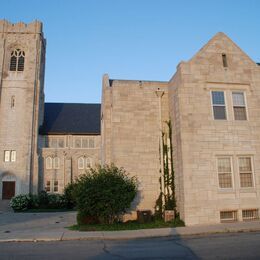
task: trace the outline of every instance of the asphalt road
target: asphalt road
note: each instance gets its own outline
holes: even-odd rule
[[[0,260],[9,259],[46,259],[50,260],[67,259],[154,259],[260,259],[260,232],[253,232],[251,233],[218,234],[216,235],[185,237],[140,239],[130,240],[107,240],[103,241],[99,240],[73,241],[49,242],[38,242],[0,243]]]

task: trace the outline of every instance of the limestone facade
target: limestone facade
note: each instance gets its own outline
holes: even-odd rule
[[[260,67],[254,62],[235,44],[224,33],[218,33],[189,61],[180,63],[174,76],[169,82],[170,115],[173,126],[173,138],[175,150],[175,163],[177,194],[178,207],[181,215],[187,225],[217,223],[223,218],[234,218],[239,220],[246,219],[248,214],[256,214],[260,207],[260,120],[259,116],[260,110],[259,100],[260,88]],[[214,101],[216,106],[221,106],[226,115],[224,119],[215,119],[214,112]],[[212,99],[214,94],[224,96],[224,102]],[[236,104],[238,96],[244,98],[244,104],[240,104],[240,109]],[[239,117],[235,112],[239,110],[244,112],[244,117]],[[225,167],[227,173],[223,173],[223,163],[227,163]],[[250,166],[244,167],[245,160]]]
[[[39,127],[42,123],[43,118],[44,94],[43,95],[44,79],[45,51],[46,44],[42,30],[42,24],[38,21],[28,24],[20,23],[16,24],[12,24],[4,20],[0,20],[0,148],[0,183],[0,199],[4,191],[2,186],[8,182],[15,182],[15,194],[33,192],[37,192],[38,188],[38,131]]]
[[[0,25],[0,159],[0,198],[11,194],[8,189],[14,189],[14,195],[31,192],[35,193],[43,189],[49,192],[63,192],[64,186],[93,165],[113,163],[120,167],[124,167],[129,174],[138,178],[139,184],[138,195],[130,210],[134,219],[136,210],[153,210],[161,191],[159,181],[163,171],[162,156],[162,133],[170,134],[167,123],[171,122],[177,209],[186,225],[218,223],[222,221],[246,220],[257,218],[260,209],[260,66],[253,61],[233,42],[224,33],[218,33],[193,57],[189,61],[180,63],[174,76],[168,81],[119,80],[111,79],[106,73],[103,78],[101,110],[99,122],[102,130],[77,132],[63,131],[42,133],[38,131],[46,120],[44,113],[44,74],[46,41],[43,36],[41,23],[37,21],[26,25],[22,23],[14,24],[1,20]],[[67,124],[64,118],[61,124]]]
[[[74,180],[82,174],[84,174],[90,167],[94,167],[98,164],[100,164],[100,135],[49,135],[47,136],[41,136],[41,151],[42,149],[40,164],[40,175],[42,188],[49,192],[62,193],[65,186],[69,183]],[[77,146],[77,142],[78,140],[89,143],[91,143],[85,147],[80,146],[82,145]],[[60,142],[60,146],[56,145],[56,140]]]

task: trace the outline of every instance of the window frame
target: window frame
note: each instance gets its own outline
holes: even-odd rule
[[[47,156],[45,159],[45,168],[46,170],[50,170],[53,169],[53,164],[52,157],[51,156]],[[49,158],[50,166],[49,168],[48,166],[47,160],[48,160]]]
[[[216,158],[216,167],[218,183],[218,189],[222,191],[233,191],[235,187],[234,176],[233,158],[231,155],[230,155],[218,155]],[[219,174],[220,174],[218,169],[218,165],[219,159],[226,159],[227,157],[230,161],[231,173],[230,171],[231,175],[231,187],[220,187],[220,181]]]
[[[11,151],[9,150],[4,150],[4,162],[10,162],[11,156]]]
[[[255,187],[255,183],[254,168],[254,163],[253,156],[251,155],[238,155],[237,158],[238,173],[239,183],[239,188],[243,190],[252,189],[256,188]],[[248,187],[242,187],[241,184],[240,168],[239,161],[240,158],[250,158],[251,168],[252,184],[252,186]]]
[[[91,157],[86,157],[85,162],[85,168],[88,169],[92,168],[93,164],[93,161]]]
[[[78,169],[80,170],[84,170],[85,168],[85,160],[83,156],[79,157],[77,161],[78,165]],[[80,165],[79,161],[82,160],[83,164],[83,166],[81,167],[79,167]]]
[[[53,193],[59,193],[59,181],[57,180],[53,180]],[[57,190],[54,189],[58,188],[57,189]],[[57,184],[56,185],[56,183],[57,183]]]
[[[210,90],[210,99],[211,103],[212,117],[214,121],[227,121],[229,120],[228,113],[228,105],[226,101],[227,101],[226,91],[221,89],[214,89]],[[214,105],[213,102],[213,92],[223,92],[224,96],[224,105]],[[224,119],[215,119],[214,110],[214,106],[224,107],[225,109],[225,114],[226,118]]]
[[[45,189],[47,193],[50,193],[51,191],[51,180],[46,180],[46,182]],[[49,190],[48,191],[48,189],[49,189]]]
[[[249,121],[247,105],[247,100],[246,91],[242,90],[231,90],[231,96],[232,104],[232,108],[233,120],[235,121],[242,122]],[[233,95],[233,93],[242,93],[244,98],[244,104],[246,119],[244,120],[235,119],[235,112],[234,107],[243,107],[241,106],[234,106]]]
[[[16,150],[11,150],[10,153],[10,162],[16,162]]]
[[[95,137],[93,136],[80,136],[74,135],[73,138],[73,148],[76,149],[94,149],[96,148],[96,144]],[[85,139],[88,146],[87,147],[83,147],[84,139]],[[80,147],[77,147],[76,144],[78,140],[80,144]]]
[[[8,71],[12,73],[23,73],[25,70],[25,61],[26,55],[24,50],[22,49],[24,48],[17,47],[10,50],[9,65]],[[15,67],[12,60],[12,59],[15,58]],[[21,53],[19,54],[21,55],[17,55],[17,52]],[[21,59],[22,57],[23,61],[21,61]],[[20,69],[21,68],[23,69]]]
[[[60,158],[57,156],[56,156],[52,158],[53,161],[52,166],[53,164],[53,169],[57,170],[60,169]]]

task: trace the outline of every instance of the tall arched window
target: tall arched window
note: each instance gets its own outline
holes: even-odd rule
[[[46,167],[45,165],[46,169],[52,169],[52,158],[51,157],[47,157],[45,160]]]
[[[78,158],[78,169],[84,169],[84,159],[85,158],[82,157]]]
[[[19,49],[16,49],[11,52],[10,65],[10,71],[24,71],[25,54],[25,52]]]
[[[92,159],[90,158],[86,158],[86,168],[91,168],[92,166]]]
[[[60,158],[58,157],[54,157],[53,160],[53,168],[55,169],[59,169],[60,167]]]

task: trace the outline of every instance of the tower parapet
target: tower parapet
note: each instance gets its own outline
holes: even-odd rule
[[[14,23],[10,23],[9,21],[5,20],[0,20],[0,33],[29,33],[42,34],[42,22],[36,20],[32,22],[27,24],[22,22]]]

